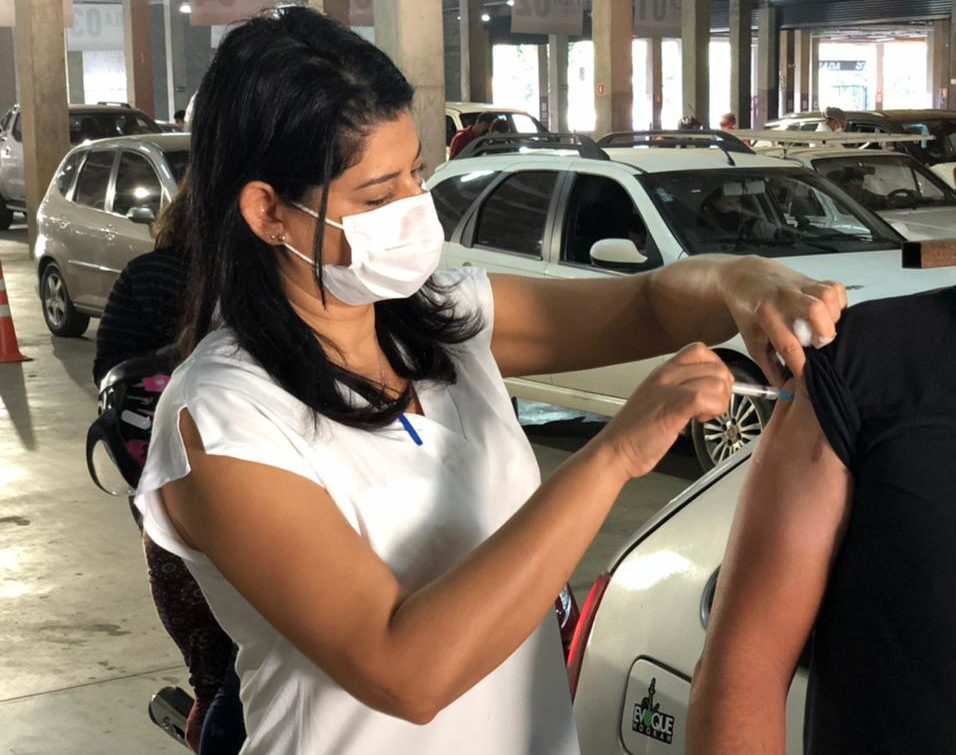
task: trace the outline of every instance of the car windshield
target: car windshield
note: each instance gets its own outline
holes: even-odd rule
[[[914,134],[933,135],[934,139],[914,143],[911,148],[919,159],[932,163],[950,160],[956,160],[956,119],[926,119],[903,122],[899,124],[903,132]]]
[[[103,111],[71,113],[69,117],[70,133],[70,140],[73,145],[88,141],[119,136],[154,133],[160,133],[161,129],[149,118],[134,111],[120,110],[116,112]]]
[[[171,172],[177,184],[180,184],[185,173],[189,160],[189,154],[188,150],[179,150],[175,151],[168,151],[164,153]]]
[[[904,208],[927,207],[956,207],[956,194],[930,171],[907,156],[896,154],[881,154],[862,157],[846,156],[817,158],[812,161],[814,169],[838,185],[855,199],[872,211],[882,211]]]
[[[821,176],[805,169],[771,169],[751,170],[739,169],[688,171],[638,175],[638,179],[644,186],[677,240],[688,254],[719,253],[757,254],[769,257],[781,257],[880,250],[899,247],[902,239],[887,223],[861,206],[848,195]]]

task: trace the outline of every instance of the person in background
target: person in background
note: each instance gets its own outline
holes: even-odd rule
[[[229,30],[217,49],[197,94],[187,194],[190,270],[180,347],[185,358],[159,399],[147,461],[136,497],[148,535],[184,559],[226,632],[235,641],[248,738],[243,755],[414,753],[418,755],[575,755],[579,752],[553,601],[598,531],[626,481],[650,472],[692,417],[712,417],[727,410],[733,377],[718,356],[694,338],[718,344],[739,330],[771,380],[780,378],[779,351],[799,373],[804,355],[789,323],[807,318],[821,338],[832,337],[846,299],[842,285],[817,282],[761,257],[697,256],[643,274],[597,279],[551,280],[488,274],[477,267],[438,271],[445,237],[430,193],[423,188],[422,145],[412,116],[413,88],[384,52],[311,8],[285,6]],[[514,413],[503,378],[588,368],[675,353],[641,385],[600,434],[542,483],[534,453]]]
[[[697,130],[702,130],[702,123],[694,115],[684,115],[678,123],[678,130],[684,131]]]
[[[738,122],[735,113],[731,112],[727,112],[720,117],[719,128],[726,131],[733,131],[737,129]]]
[[[956,482],[956,393],[956,287],[919,294],[867,302],[849,309],[841,320],[837,339],[826,347],[808,350],[804,374],[792,382],[796,400],[779,402],[754,454],[740,497],[720,573],[703,653],[693,677],[688,724],[687,755],[784,754],[786,739],[786,700],[803,648],[810,647],[803,727],[804,751],[807,755],[950,755],[956,751],[956,718],[951,714],[956,700],[956,506],[952,505]]]
[[[513,133],[509,124],[505,118],[497,118],[491,125],[489,133],[491,135],[503,135]]]
[[[492,125],[499,118],[493,113],[487,112],[483,112],[477,116],[475,123],[472,126],[461,129],[456,133],[451,142],[449,149],[449,158],[453,158],[466,146],[476,139],[489,133]]]
[[[185,735],[188,748],[203,755],[235,755],[245,739],[235,674],[232,664],[234,646],[211,613],[199,587],[180,558],[161,548],[144,532],[143,542],[151,595],[162,623],[182,654],[189,673],[189,681],[194,693],[194,703],[187,719]],[[154,227],[156,249],[130,261],[120,274],[109,295],[97,333],[93,377],[97,385],[111,368],[127,360],[172,347],[176,340],[187,268],[184,246],[187,233],[186,192],[187,176],[177,195],[163,210]]]
[[[847,124],[847,117],[844,111],[838,107],[827,107],[824,112],[824,120],[817,125],[816,132],[842,133],[845,129]]]
[[[186,109],[180,109],[174,112],[174,121],[177,127],[179,127],[181,131],[186,129]]]

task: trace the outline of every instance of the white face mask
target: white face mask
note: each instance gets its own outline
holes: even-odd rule
[[[390,203],[368,212],[343,217],[340,224],[326,218],[327,223],[343,230],[351,250],[351,265],[322,265],[323,284],[331,294],[344,303],[352,305],[362,305],[388,299],[406,298],[417,292],[438,267],[444,239],[444,232],[429,191]],[[314,260],[288,244],[283,245],[307,264],[314,264]],[[295,207],[318,219],[318,212],[294,202]]]

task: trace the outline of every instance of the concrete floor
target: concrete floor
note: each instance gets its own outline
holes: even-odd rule
[[[91,375],[96,320],[83,339],[52,338],[43,322],[23,225],[9,231],[0,233],[0,255],[21,351],[33,361],[0,365],[0,755],[95,755],[186,752],[147,720],[146,705],[153,690],[171,683],[186,687],[181,657],[161,627],[148,594],[140,541],[124,498],[111,498],[92,485],[85,466],[85,435],[97,409]],[[697,476],[696,463],[688,449],[679,446],[651,475],[630,484],[571,581],[582,603],[591,582],[625,540],[653,513]],[[532,406],[521,406],[522,421],[536,424],[528,429],[545,476],[595,432],[599,424]]]

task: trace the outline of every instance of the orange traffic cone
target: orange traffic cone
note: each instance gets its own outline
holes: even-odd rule
[[[0,363],[6,363],[30,361],[30,358],[20,354],[8,299],[1,264],[0,266]]]

